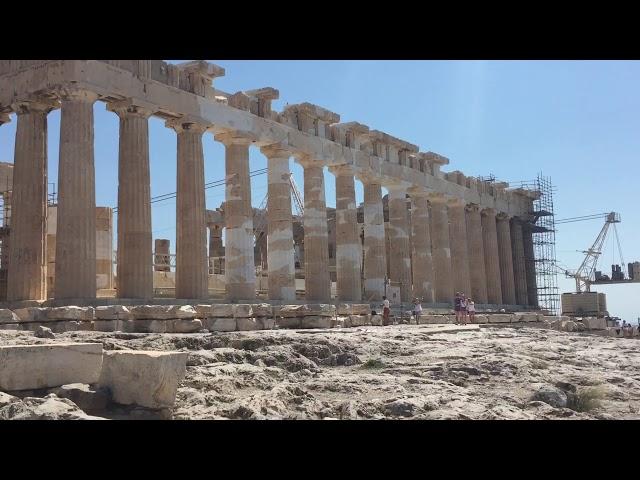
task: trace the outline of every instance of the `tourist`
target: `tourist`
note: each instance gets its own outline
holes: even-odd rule
[[[470,322],[473,323],[475,316],[475,304],[473,300],[472,299],[468,299],[467,304],[467,310],[469,317]]]
[[[461,293],[461,301],[460,305],[461,309],[461,317],[463,321],[462,323],[465,324],[467,323],[467,299],[464,293]]]
[[[456,319],[456,324],[460,324],[461,314],[461,306],[462,298],[460,292],[456,292],[454,300],[454,308]]]
[[[383,296],[383,325],[385,326],[389,325],[390,307],[390,305],[389,301],[386,296]]]
[[[422,312],[422,308],[420,299],[416,298],[415,298],[413,302],[413,315],[417,326],[419,323],[419,319]]]

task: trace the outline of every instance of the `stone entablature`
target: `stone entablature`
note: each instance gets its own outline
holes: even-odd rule
[[[324,166],[351,165],[357,177],[376,177],[383,186],[397,186],[439,193],[451,198],[456,198],[514,216],[523,216],[531,211],[531,203],[538,193],[522,189],[508,189],[497,184],[489,185],[457,172],[442,174],[440,167],[449,163],[448,159],[432,152],[419,152],[417,146],[377,130],[370,130],[353,122],[341,125],[339,115],[318,106],[307,103],[287,106],[281,114],[271,110],[271,100],[278,98],[278,91],[269,87],[231,95],[213,88],[212,80],[225,74],[224,69],[203,60],[172,65],[162,61],[136,60],[43,60],[14,61],[0,61],[0,114],[11,112],[16,103],[39,97],[55,99],[71,86],[96,93],[100,101],[110,102],[124,100],[152,108],[153,115],[169,120],[178,118],[207,126],[212,133],[239,132],[251,136],[256,147],[279,143],[294,154],[307,155]]]

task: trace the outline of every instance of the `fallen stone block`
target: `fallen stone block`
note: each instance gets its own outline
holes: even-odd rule
[[[475,314],[473,320],[471,323],[476,324],[484,324],[489,323],[489,319],[487,315],[482,315]]]
[[[279,307],[274,307],[274,312],[277,317],[285,318],[296,317],[300,317],[304,316],[304,315],[307,310],[306,305],[284,305]]]
[[[119,331],[123,331],[123,326],[124,320],[96,320],[92,323],[94,323],[94,331],[107,332]]]
[[[236,318],[237,328],[238,331],[246,331],[259,330],[260,326],[256,318],[246,318],[240,317],[242,318]]]
[[[270,330],[275,328],[275,324],[276,322],[274,318],[266,317],[260,317],[256,318],[258,324],[261,330]]]
[[[337,316],[339,317],[331,318],[331,328],[341,328],[345,327],[346,322],[349,320],[349,316]]]
[[[94,319],[94,308],[92,307],[65,306],[61,307],[50,308],[47,312],[47,319],[51,321],[69,320],[72,321],[90,321]]]
[[[59,398],[65,398],[70,400],[85,412],[95,412],[104,410],[107,406],[110,400],[110,392],[105,388],[99,388],[93,387],[87,384],[79,383],[73,383],[50,389],[49,392],[54,394]]]
[[[353,327],[357,327],[366,325],[370,320],[369,315],[350,315],[349,317],[351,326]]]
[[[118,305],[113,305],[109,306],[100,306],[95,308],[95,320],[128,320],[133,318],[130,311],[126,306]]]
[[[607,323],[605,318],[587,317],[582,318],[582,322],[586,328],[586,329],[591,330],[605,330],[607,327]]]
[[[260,304],[255,304],[251,305],[251,309],[254,317],[271,317],[273,314],[271,305],[267,303],[262,303]]]
[[[489,316],[488,314],[489,323],[511,323],[513,315],[509,314],[490,314]]]
[[[63,333],[69,331],[75,331],[79,330],[79,322],[75,321],[50,321],[43,323],[54,333]],[[33,322],[29,323],[22,323],[23,330],[25,330],[34,332],[43,324],[38,322]]]
[[[31,397],[27,397],[0,408],[0,420],[105,420],[105,418],[88,415],[78,408],[76,404],[70,400],[65,398],[59,398],[54,394],[50,394],[43,398]]]
[[[7,391],[36,389],[54,387],[72,383],[84,383],[91,384],[98,381],[102,364],[102,343],[58,343],[56,344],[0,346],[0,390]]]
[[[22,330],[22,324],[0,324],[0,330]]]
[[[371,325],[374,326],[382,326],[383,324],[383,317],[380,315],[371,315],[369,319]]]
[[[281,317],[276,319],[276,326],[279,328],[290,328],[292,329],[301,328],[302,320],[303,317]]]
[[[198,318],[206,318],[210,316],[211,316],[211,305],[209,304],[199,304],[193,307],[196,312]]]
[[[307,310],[305,310],[304,316],[315,316],[336,317],[336,306],[331,304],[306,304]]]
[[[38,326],[34,332],[34,336],[38,338],[45,338],[54,339],[55,335],[50,328],[45,327],[41,326]]]
[[[20,322],[20,318],[12,311],[8,309],[0,309],[0,325],[5,324],[15,324]]]
[[[521,313],[523,314],[519,314],[519,321],[522,322],[537,322],[538,320],[538,314],[534,313]]]
[[[315,329],[313,328],[326,329],[331,328],[332,322],[332,317],[324,316],[306,316],[302,318],[300,328],[304,328]]]
[[[445,315],[421,315],[419,319],[419,324],[445,324],[452,323],[449,317]]]
[[[344,322],[343,327],[348,328],[349,328],[353,327],[351,319],[351,316],[346,316],[342,318],[344,318]]]
[[[94,331],[94,322],[92,321],[79,321],[78,324],[78,330],[83,331]]]
[[[177,319],[166,321],[166,331],[172,333],[192,333],[197,332],[203,329],[203,325],[201,319]]]
[[[208,318],[203,320],[205,328],[211,331],[226,332],[235,331],[237,328],[237,323],[235,318]]]
[[[210,317],[219,318],[230,318],[234,317],[233,309],[234,305],[230,304],[211,304],[211,311],[209,315]]]
[[[125,332],[134,333],[166,333],[167,329],[167,321],[165,320],[134,319],[129,321],[123,322],[124,330]]]
[[[371,314],[371,309],[369,304],[352,304],[351,307],[351,314],[356,315],[367,315]]]
[[[186,361],[189,353],[182,352],[135,351],[126,350],[104,351],[104,360],[99,385],[108,388],[114,402],[125,405],[134,404],[152,409],[171,408],[174,404],[178,385],[182,380],[186,372]]]
[[[337,314],[343,316],[350,315],[353,313],[351,304],[343,303],[341,303],[336,306],[336,310]]]
[[[28,307],[14,310],[14,312],[19,318],[21,322],[44,322],[48,320],[47,315],[47,309],[38,307]]]
[[[197,315],[196,311],[192,306],[186,305],[140,305],[129,308],[134,320],[157,320],[180,319],[194,319]]]
[[[253,316],[252,304],[235,304],[233,310],[235,319],[236,318],[248,318]]]

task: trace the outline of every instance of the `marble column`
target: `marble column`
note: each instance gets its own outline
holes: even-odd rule
[[[409,230],[406,192],[406,188],[398,187],[388,187],[389,195],[389,225],[390,257],[391,261],[389,266],[390,280],[399,283],[400,287],[400,297],[402,302],[410,302],[412,293],[411,254],[409,239]]]
[[[304,234],[304,242],[305,282],[306,300],[326,302],[331,300],[331,286],[328,265],[328,231],[326,209],[324,177],[322,165],[305,156],[297,159],[304,169],[304,216],[303,220]]]
[[[446,200],[444,197],[434,195],[430,197],[431,209],[431,221],[430,230],[432,242],[432,253],[434,269],[435,293],[435,303],[452,303],[455,295],[453,284],[450,242],[449,224]]]
[[[481,222],[480,207],[475,204],[470,204],[466,206],[466,222],[469,268],[471,297],[476,304],[487,304],[487,289],[485,263],[485,257]]]
[[[426,303],[434,303],[434,281],[431,239],[429,221],[429,214],[428,199],[425,193],[413,193],[412,191],[411,196],[412,201],[411,220],[412,269],[413,291],[413,296],[421,299]]]
[[[65,91],[61,96],[60,142],[58,176],[58,194],[55,265],[55,299],[91,299],[96,297],[96,221],[93,106],[98,97],[95,93],[83,90]]]
[[[251,182],[249,174],[249,147],[253,140],[251,137],[233,132],[215,135],[215,139],[225,145],[226,186],[225,191],[225,276],[227,300],[234,301],[255,299],[255,288],[256,280],[254,254],[253,210],[251,203]]]
[[[117,292],[119,298],[131,298],[148,299],[153,297],[152,239],[148,119],[153,114],[150,110],[128,103],[116,103],[109,105],[109,109],[117,114],[120,120],[118,182],[118,212],[117,227],[118,233],[117,256]]]
[[[357,210],[355,196],[355,181],[352,169],[347,166],[329,167],[329,171],[335,175],[336,187],[336,250],[337,296],[339,300],[348,302],[355,301],[361,301],[362,295],[361,278],[362,250],[357,219]]]
[[[293,231],[292,220],[292,206],[289,161],[291,155],[289,151],[273,146],[261,148],[262,153],[268,158],[267,240],[268,292],[268,300],[291,301],[296,299]]]
[[[501,213],[496,216],[497,222],[497,233],[499,254],[500,272],[502,296],[503,303],[507,305],[515,305],[516,303],[513,264],[513,255],[511,245],[510,223],[509,216],[503,213]]]
[[[453,282],[454,290],[464,293],[467,297],[471,295],[469,264],[467,239],[468,233],[466,228],[465,207],[464,201],[455,199],[448,202],[449,227],[449,231],[451,250],[451,259]]]
[[[176,214],[176,254],[175,295],[177,299],[206,299],[208,295],[208,266],[206,246],[206,223],[204,177],[203,134],[206,130],[207,126],[177,119],[166,124],[177,132],[177,191]]]
[[[224,256],[224,252],[222,240],[222,226],[219,224],[213,223],[208,225],[209,231],[209,257],[220,257]]]
[[[538,306],[537,282],[535,255],[532,236],[533,234],[530,227],[523,227],[523,238],[525,261],[527,284],[527,289],[528,305],[536,307]]]
[[[385,232],[381,184],[372,179],[363,178],[364,190],[364,295],[364,301],[380,301],[385,293],[386,259]]]
[[[496,211],[492,209],[484,209],[481,213],[481,218],[482,232],[485,260],[485,265],[487,292],[487,303],[498,305],[503,304],[502,297],[500,269],[498,243],[496,225]]]
[[[11,247],[9,253],[7,288],[7,301],[46,299],[46,226],[47,204],[47,115],[53,108],[52,102],[23,102],[13,106],[17,116],[17,121],[12,192]],[[4,218],[7,225],[8,218]]]
[[[522,227],[522,222],[517,218],[513,218],[511,225],[511,241],[513,256],[513,265],[515,281],[515,288],[516,300],[518,305],[527,305],[528,300],[527,295],[527,283],[525,262],[524,245]]]

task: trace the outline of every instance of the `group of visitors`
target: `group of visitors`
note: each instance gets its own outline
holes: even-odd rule
[[[469,321],[473,322],[475,315],[475,303],[471,298],[467,298],[464,293],[456,292],[454,300],[454,309],[456,317],[456,324],[465,324]]]

